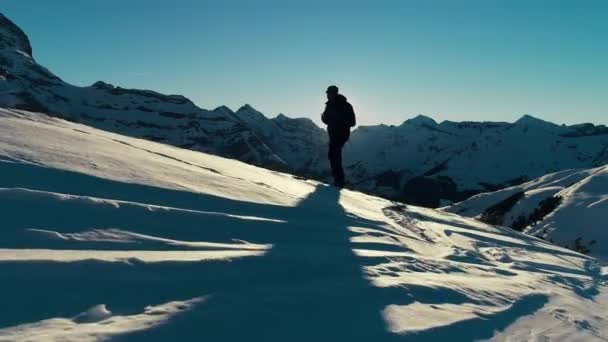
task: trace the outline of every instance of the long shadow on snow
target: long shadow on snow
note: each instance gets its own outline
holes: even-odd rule
[[[119,183],[85,175],[30,165],[4,164],[0,186],[25,188],[135,201],[185,208],[270,218],[287,222],[247,221],[236,218],[214,216],[185,219],[148,212],[140,208],[132,209],[139,212],[134,220],[124,220],[134,213],[112,217],[111,208],[79,207],[78,203],[42,201],[33,207],[23,207],[27,202],[11,201],[3,205],[1,211],[8,228],[5,233],[18,234],[20,230],[30,228],[70,232],[110,227],[184,239],[220,242],[233,238],[275,244],[268,255],[222,261],[144,263],[110,263],[91,260],[71,263],[59,263],[44,261],[0,263],[0,278],[5,294],[0,302],[13,310],[11,315],[4,315],[0,320],[2,327],[54,317],[70,317],[96,304],[104,303],[117,314],[138,313],[147,305],[211,294],[212,300],[165,327],[134,335],[129,338],[165,340],[168,335],[187,337],[212,336],[222,340],[240,339],[250,333],[273,340],[306,340],[332,337],[340,338],[385,340],[394,336],[386,331],[381,313],[383,307],[404,297],[404,304],[412,300],[401,295],[398,288],[379,291],[369,283],[353,251],[348,226],[378,228],[383,224],[347,214],[338,203],[339,191],[321,186],[296,207],[289,207],[252,203],[199,194],[192,194],[134,184]],[[18,241],[14,241],[4,247],[28,247],[29,240]],[[234,326],[235,319],[240,322],[238,330]]]
[[[443,304],[448,303],[457,304],[470,303],[472,299],[454,289],[411,286],[404,288],[379,288],[372,285],[362,270],[363,258],[353,253],[353,245],[348,227],[362,223],[361,219],[348,215],[338,203],[339,193],[333,189],[321,186],[292,210],[309,214],[314,212],[332,223],[330,228],[318,235],[312,233],[304,226],[295,225],[289,233],[293,238],[288,242],[276,245],[268,254],[261,258],[240,260],[241,269],[257,270],[255,274],[247,275],[244,283],[231,288],[222,288],[211,294],[211,299],[198,307],[194,312],[177,317],[169,325],[123,336],[126,341],[164,341],[179,336],[196,336],[202,334],[211,339],[226,341],[239,341],[245,338],[266,341],[442,341],[448,339],[462,341],[491,337],[495,331],[504,329],[520,317],[533,313],[544,305],[548,298],[544,295],[532,295],[521,298],[509,307],[499,312],[411,334],[401,335],[390,333],[382,316],[382,311],[388,304],[405,305],[417,302]],[[310,248],[320,243],[317,239],[323,239],[333,253],[318,251]]]
[[[196,310],[172,321],[167,327],[129,336],[129,340],[139,338],[143,340],[166,340],[170,337],[195,338],[201,336],[211,336],[219,340],[241,339],[251,333],[266,340],[301,340],[339,338],[385,340],[391,336],[385,329],[381,314],[382,307],[399,299],[399,289],[385,290],[380,297],[373,286],[366,280],[349,241],[348,225],[375,225],[382,224],[347,215],[337,203],[338,191],[320,186],[314,193],[283,217],[291,223],[282,230],[273,230],[272,234],[280,241],[266,256],[237,259],[228,262],[224,261],[141,263],[134,261],[130,264],[87,261],[72,263],[32,262],[7,262],[0,264],[0,279],[6,294],[1,301],[4,306],[12,308],[12,314],[3,316],[1,324],[5,326],[53,317],[70,317],[96,304],[105,303],[117,314],[138,313],[147,305],[211,294],[211,301],[203,304]],[[327,227],[322,231],[307,224],[315,221],[315,214],[319,220],[317,224]],[[8,222],[19,222],[18,215]],[[412,300],[401,295],[407,303]],[[318,244],[326,248],[314,249]],[[239,329],[235,329],[234,322],[238,322]],[[272,226],[279,226],[274,223],[263,223]],[[11,209],[2,214],[9,216]],[[102,217],[92,216],[91,221]]]
[[[0,326],[6,326],[55,317],[71,317],[93,305],[104,303],[117,314],[139,313],[144,306],[208,295],[210,299],[191,311],[175,318],[164,326],[123,336],[128,340],[152,341],[209,339],[226,341],[243,339],[304,341],[315,340],[355,340],[378,341],[405,340],[440,340],[446,337],[465,337],[462,331],[471,327],[484,330],[484,335],[507,326],[521,315],[531,313],[542,306],[542,300],[522,300],[503,312],[489,317],[470,320],[414,334],[400,336],[387,331],[381,312],[388,304],[407,305],[415,300],[439,303],[465,303],[468,299],[457,293],[437,292],[437,299],[423,289],[379,288],[372,285],[363,271],[364,260],[352,251],[363,246],[351,243],[352,232],[347,228],[353,226],[380,229],[383,223],[366,220],[346,213],[338,203],[339,193],[334,189],[320,186],[296,207],[288,207],[245,202],[201,194],[193,194],[141,185],[120,183],[71,172],[15,164],[4,168],[0,186],[19,186],[33,189],[135,201],[192,209],[270,218],[287,222],[249,221],[224,217],[223,228],[212,228],[215,224],[210,217],[194,217],[181,221],[176,217],[158,217],[153,220],[144,219],[146,212],[137,214],[139,218],[127,223],[120,217],[114,220],[94,210],[76,218],[85,222],[86,227],[70,221],[69,208],[37,208],[40,218],[28,218],[28,208],[4,207],[2,217],[13,217],[8,223],[20,224],[24,218],[28,225],[19,227],[72,231],[106,227],[109,223],[126,230],[140,229],[151,235],[146,227],[150,226],[155,234],[193,240],[221,242],[231,238],[246,238],[252,242],[276,244],[265,256],[240,258],[224,261],[142,263],[135,261],[128,263],[110,263],[91,260],[71,263],[39,262],[0,262],[0,282],[4,290],[0,304],[11,309],[11,315],[2,315]],[[198,219],[205,221],[210,218],[211,225],[194,223]],[[156,219],[161,223],[157,227],[152,224]],[[172,219],[176,219],[174,228],[170,226]]]
[[[220,281],[230,286],[216,289],[211,294],[210,300],[202,304],[194,311],[176,318],[170,324],[154,329],[128,335],[123,338],[129,341],[164,341],[176,336],[205,336],[212,340],[239,341],[247,338],[262,341],[304,341],[349,340],[383,341],[396,339],[396,336],[387,331],[381,312],[386,305],[402,297],[404,302],[412,301],[397,288],[384,290],[374,287],[367,279],[353,250],[348,227],[361,224],[362,219],[347,215],[338,203],[339,191],[320,185],[313,193],[291,210],[285,218],[290,222],[290,228],[283,233],[290,237],[277,244],[264,257],[235,260],[229,267],[247,271],[242,278]],[[307,225],[314,216],[319,220],[318,224],[325,228],[321,231]],[[327,247],[319,250],[314,247],[319,245]]]

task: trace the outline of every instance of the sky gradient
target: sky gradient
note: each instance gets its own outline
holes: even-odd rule
[[[99,79],[122,87],[151,89],[164,93],[185,95],[201,107],[211,109],[224,104],[235,110],[247,102],[270,117],[280,114],[311,117],[317,122],[324,105],[324,90],[330,84],[337,84],[353,104],[361,124],[398,124],[417,114],[425,114],[437,120],[514,121],[525,113],[558,123],[608,123],[608,1],[492,1],[421,1],[273,1],[115,0],[93,1],[63,0],[0,0],[0,10],[24,30],[31,39],[36,60],[70,83],[88,86]]]

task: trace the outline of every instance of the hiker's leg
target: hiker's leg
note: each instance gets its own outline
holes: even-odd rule
[[[340,176],[341,164],[341,149],[340,145],[335,142],[334,140],[330,140],[329,146],[328,157],[329,159],[333,177],[335,181],[339,181],[338,180]]]
[[[335,163],[336,165],[335,178],[337,185],[342,186],[344,185],[345,179],[343,167],[342,162],[342,150],[344,143],[339,143],[341,144],[337,144],[336,149]]]

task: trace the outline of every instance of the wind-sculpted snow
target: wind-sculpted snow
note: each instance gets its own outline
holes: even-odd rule
[[[0,341],[93,341],[109,339],[131,341],[244,341],[440,341],[503,340],[515,336],[518,341],[539,339],[605,341],[608,321],[605,273],[595,259],[501,227],[496,227],[449,213],[400,204],[348,190],[341,190],[227,159],[119,135],[35,113],[13,110],[0,110],[0,281],[3,285],[0,301],[10,314],[0,315]]]
[[[71,318],[54,318],[30,324],[26,324],[0,331],[0,340],[7,341],[97,341],[119,336],[123,334],[152,328],[164,323],[169,319],[176,317],[182,312],[186,311],[204,300],[203,298],[196,298],[191,300],[180,302],[170,302],[159,305],[145,307],[142,312],[129,315],[116,315],[111,312],[103,305],[96,306]]]

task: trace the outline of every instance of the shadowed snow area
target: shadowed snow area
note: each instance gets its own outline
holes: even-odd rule
[[[491,226],[453,214],[399,204],[348,190],[341,191],[316,182],[305,181],[231,160],[122,136],[30,112],[0,109],[0,301],[6,313],[0,316],[0,341],[96,341],[100,340],[157,341],[205,340],[216,341],[416,341],[526,340],[603,341],[608,340],[606,273],[595,259],[504,228]]]

